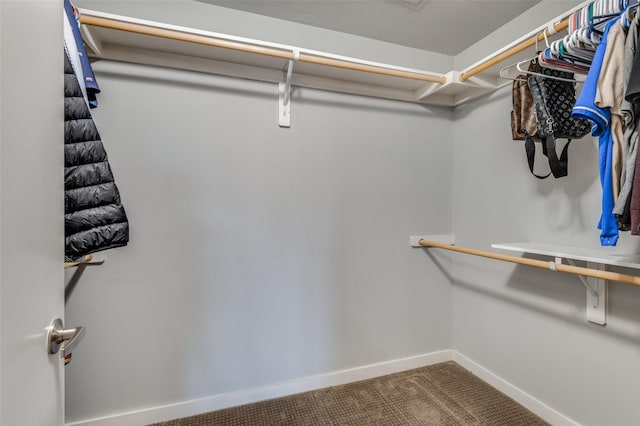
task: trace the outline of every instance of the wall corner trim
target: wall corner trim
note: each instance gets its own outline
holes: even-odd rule
[[[126,412],[95,418],[66,423],[66,426],[135,426],[171,420],[183,417],[196,415],[216,410],[294,394],[358,381],[453,360],[453,350],[444,350],[429,353],[366,365],[302,378],[276,384],[213,395],[202,398]]]
[[[502,378],[481,365],[455,350],[452,350],[453,357],[452,360],[478,377],[490,385],[502,392],[546,421],[555,426],[580,426],[580,424],[533,396]]]

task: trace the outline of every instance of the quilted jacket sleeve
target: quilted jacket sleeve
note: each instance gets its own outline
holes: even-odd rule
[[[72,261],[90,253],[126,245],[129,239],[129,225],[118,189],[115,183],[101,139],[84,98],[80,86],[69,61],[65,53],[65,123],[64,127],[65,147],[65,260]]]

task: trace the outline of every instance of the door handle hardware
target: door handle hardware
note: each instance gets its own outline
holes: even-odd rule
[[[84,327],[78,327],[66,329],[63,328],[63,323],[61,319],[57,318],[57,319],[52,320],[47,330],[47,348],[49,354],[57,354],[62,348],[62,356],[64,357],[69,354],[70,354],[73,349],[80,341],[84,335],[85,331]]]

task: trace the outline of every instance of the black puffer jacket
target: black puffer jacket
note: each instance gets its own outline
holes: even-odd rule
[[[126,245],[129,239],[129,226],[102,142],[71,65],[65,53],[65,188],[65,260],[71,261],[93,252]]]

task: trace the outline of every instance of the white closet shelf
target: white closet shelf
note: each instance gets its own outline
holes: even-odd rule
[[[251,39],[85,9],[80,9],[83,37],[91,57],[98,59],[106,59],[245,78],[276,83],[284,82],[283,70],[293,61],[294,66],[290,85],[425,104],[455,107],[510,83],[492,75],[484,78],[477,76],[462,82],[458,72],[453,71],[443,74],[380,63],[292,46]]]
[[[627,268],[640,269],[640,254],[626,253],[615,252],[616,248],[589,249],[531,242],[517,242],[515,243],[496,243],[491,245],[491,248],[528,254],[534,254],[570,260],[574,260],[588,262],[603,265],[624,267]]]
[[[474,64],[460,71],[450,71],[444,74],[380,63],[292,46],[213,32],[86,9],[80,9],[81,30],[91,57],[237,77],[279,84],[281,111],[288,108],[290,86],[298,86],[431,105],[457,107],[511,83],[511,81],[500,78],[499,72],[502,62],[509,58],[519,60],[531,54],[531,47],[544,38],[554,39],[558,32],[567,27],[567,16],[590,3],[586,1],[562,15],[540,26]]]
[[[575,261],[585,262],[587,268],[606,273],[607,266],[613,266],[636,269],[640,269],[640,254],[619,252],[613,247],[598,249],[589,249],[531,242],[519,242],[517,243],[508,243],[492,244],[492,248],[529,254],[541,255],[554,258],[554,262],[549,262],[550,269],[555,270],[565,260],[571,265],[575,266]],[[607,280],[600,278],[578,275],[587,291],[586,316],[588,321],[602,325],[606,324],[606,319],[608,292]],[[621,282],[632,283],[638,276],[624,276],[620,273]]]
[[[550,261],[546,261],[510,256],[492,252],[456,246],[449,243],[432,240],[418,236],[412,236],[409,243],[414,247],[433,247],[471,255],[519,264],[575,275],[580,279],[586,290],[586,317],[588,321],[601,325],[606,325],[606,319],[608,292],[607,280],[640,286],[640,277],[636,275],[630,275],[607,271],[607,266],[616,266],[629,268],[640,269],[640,255],[636,254],[619,253],[612,250],[596,250],[528,242],[518,243],[492,244],[492,248],[546,256],[554,259]],[[574,261],[585,261],[585,266],[577,266]],[[565,259],[569,265],[564,264]]]

